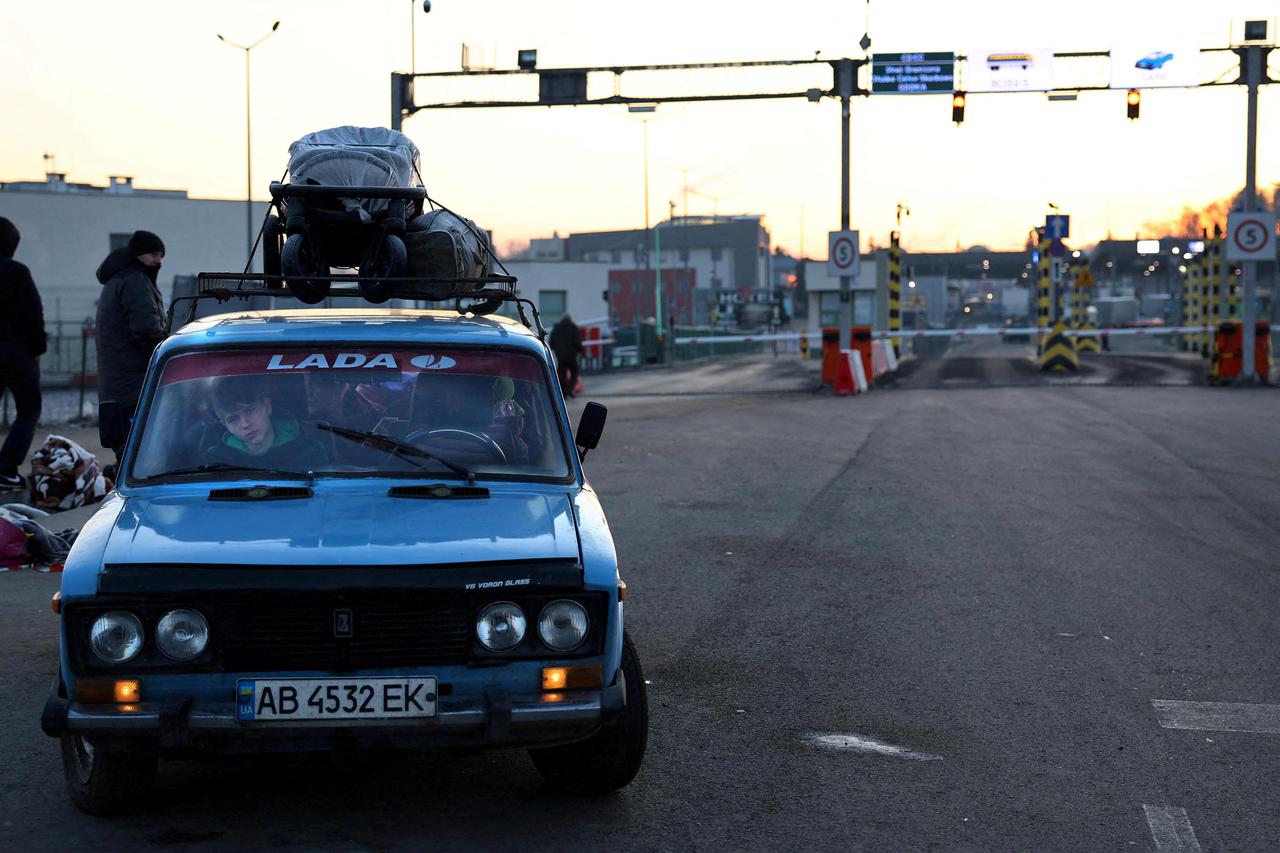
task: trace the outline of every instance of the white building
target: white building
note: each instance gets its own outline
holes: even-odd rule
[[[193,276],[201,271],[244,270],[246,259],[246,202],[190,198],[185,190],[153,190],[134,187],[132,177],[111,176],[105,187],[67,182],[62,173],[50,173],[43,182],[0,182],[0,215],[12,220],[22,234],[15,258],[29,267],[42,298],[48,329],[54,344],[41,365],[55,372],[75,369],[65,361],[79,362],[79,328],[83,320],[94,317],[101,288],[94,272],[111,250],[124,245],[136,229],[154,231],[165,242],[166,254],[158,283],[166,301],[170,298],[175,276]],[[252,211],[255,238],[267,209],[266,203],[254,203]],[[253,268],[260,270],[260,253]]]

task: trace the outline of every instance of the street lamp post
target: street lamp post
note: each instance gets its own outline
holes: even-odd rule
[[[225,44],[244,51],[245,59],[246,109],[246,224],[247,250],[251,259],[254,244],[253,231],[252,185],[251,137],[250,62],[250,51],[275,33],[281,23],[278,19],[273,24],[270,31],[253,43],[246,46],[232,42],[219,33],[216,37]]]
[[[649,177],[648,158],[649,140],[648,125],[650,118],[647,114],[642,120],[643,134],[644,229],[646,237],[644,279],[646,287],[650,260],[648,245],[652,235],[656,255],[659,239],[656,229],[651,229],[649,199]],[[660,259],[657,259],[657,278],[655,290],[656,300],[656,331],[660,345],[662,341],[661,310],[661,266]],[[656,104],[629,104],[628,113],[653,114],[656,110]],[[639,341],[640,319],[636,317],[637,345]],[[659,359],[662,359],[661,345],[659,351]]]
[[[415,10],[419,0],[411,0],[410,7],[411,33],[411,73],[416,75],[416,17]],[[424,14],[431,12],[431,0],[421,0]]]

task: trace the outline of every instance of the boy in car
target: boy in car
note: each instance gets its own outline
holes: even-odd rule
[[[248,467],[290,471],[305,471],[326,465],[329,461],[323,444],[314,436],[305,436],[297,419],[283,411],[275,412],[264,378],[253,376],[230,376],[218,379],[213,389],[212,401],[215,418],[228,430],[222,441],[207,450],[208,461]]]

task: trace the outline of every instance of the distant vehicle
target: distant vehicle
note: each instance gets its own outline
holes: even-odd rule
[[[1155,70],[1159,69],[1174,58],[1174,54],[1163,51],[1154,51],[1139,59],[1135,64],[1136,68],[1147,70]]]
[[[988,55],[986,62],[992,72],[997,71],[1009,66],[1017,65],[1023,70],[1028,69],[1033,61],[1032,55],[1027,53],[996,53]]]
[[[1006,332],[1001,339],[1006,343],[1022,343],[1029,342],[1032,337],[1028,334]],[[1011,317],[1006,319],[1005,324],[1006,329],[1025,327],[1030,324],[1026,318],[1019,318]]]

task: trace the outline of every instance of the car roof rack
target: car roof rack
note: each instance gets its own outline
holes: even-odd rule
[[[386,289],[386,298],[431,303],[452,303],[457,313],[483,316],[495,312],[506,302],[517,306],[520,321],[543,341],[546,335],[537,307],[531,299],[517,295],[517,280],[516,276],[491,274],[474,278],[432,279],[417,277],[387,277],[375,278],[353,274],[332,274],[327,276],[307,275],[308,280],[330,284],[325,299],[357,299],[367,301],[361,283],[375,284]],[[189,303],[185,323],[195,321],[198,303],[210,300],[223,303],[236,299],[247,301],[255,297],[296,299],[283,275],[239,272],[202,272],[197,275],[196,294],[174,297],[167,312],[166,334],[172,333],[176,311],[180,303]],[[448,288],[448,296],[432,296],[423,291],[433,287],[435,293]]]

